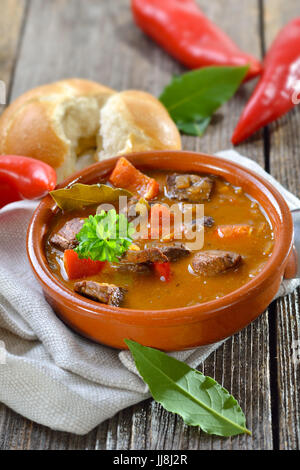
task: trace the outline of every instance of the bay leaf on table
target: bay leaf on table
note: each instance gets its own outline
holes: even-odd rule
[[[204,132],[209,123],[212,116],[216,110],[233,96],[242,82],[248,70],[248,66],[209,66],[187,72],[181,75],[173,77],[169,84],[165,87],[159,98],[168,111],[180,131],[190,135],[201,136]]]
[[[128,346],[132,354],[139,373],[148,385],[153,398],[167,410],[181,416],[186,424],[200,427],[206,433],[222,436],[231,436],[243,433],[252,434],[246,427],[245,417],[237,401],[232,395],[213,379],[190,367],[186,363],[179,361],[156,349],[143,346],[136,342],[128,339],[124,341]]]

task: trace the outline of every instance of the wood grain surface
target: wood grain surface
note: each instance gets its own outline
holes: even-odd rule
[[[151,399],[121,412],[85,436],[80,436],[54,431],[25,419],[0,404],[0,449],[248,449],[299,449],[299,372],[291,357],[292,342],[300,336],[298,292],[279,301],[251,325],[231,338],[201,365],[200,369],[220,382],[238,399],[247,417],[247,424],[253,435],[225,439],[206,435],[197,428],[186,426],[179,417],[169,413]],[[0,37],[0,78],[11,84],[11,99],[37,85],[63,78],[74,76],[93,79],[118,90],[133,88],[146,90],[158,96],[173,75],[184,72],[183,68],[141,32],[133,23],[128,0],[101,1],[97,0],[29,0],[28,5],[23,0],[3,1],[5,15],[0,15],[0,31],[5,31],[5,38]],[[211,2],[200,0],[199,4],[205,13],[218,24],[246,51],[260,57],[283,23],[299,13],[296,0],[215,0]],[[299,150],[300,142],[299,109],[295,109],[268,129],[258,133],[238,148],[239,152],[253,159],[265,167],[288,188],[299,195]],[[238,91],[237,95],[219,111],[203,137],[183,137],[183,148],[211,153],[231,147],[230,138],[241,112],[255,85],[253,81]]]
[[[27,4],[26,0],[1,0],[0,31],[0,80],[4,81],[6,88],[6,100],[9,101],[12,81],[14,74],[14,68],[18,56],[19,46],[22,36],[22,26],[23,26],[26,14],[26,8]],[[0,113],[4,107],[0,105]]]
[[[300,449],[300,367],[293,358],[293,348],[300,339],[299,288],[297,292],[277,301],[271,306],[272,314],[271,326],[273,339],[272,350],[272,363],[277,385],[276,389],[274,383],[274,399],[273,408],[274,426],[278,428],[277,444],[280,449]],[[267,130],[269,143],[267,156],[270,173],[288,189],[300,198],[300,131],[300,109],[297,105],[291,112],[269,126]],[[266,0],[264,7],[264,37],[266,49],[271,44],[279,30],[292,19],[300,14],[300,1],[290,0],[286,2],[278,0]]]

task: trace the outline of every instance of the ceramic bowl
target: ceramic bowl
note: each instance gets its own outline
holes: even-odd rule
[[[143,170],[154,169],[184,172],[197,172],[219,175],[234,185],[240,186],[258,201],[267,215],[273,227],[275,238],[273,253],[260,273],[243,286],[219,299],[184,308],[160,310],[138,310],[114,307],[98,303],[83,297],[70,290],[55,277],[48,265],[45,252],[45,243],[51,221],[58,210],[51,196],[46,196],[36,209],[29,225],[27,237],[27,252],[34,273],[42,287],[46,298],[60,318],[75,331],[97,342],[117,348],[126,349],[123,339],[128,338],[145,345],[168,351],[191,348],[215,342],[227,337],[242,329],[260,315],[267,307],[276,293],[283,277],[291,277],[295,274],[296,262],[293,247],[293,223],[289,208],[280,194],[270,183],[254,173],[236,164],[214,156],[185,151],[154,151],[131,154],[126,156],[136,167]],[[76,182],[91,183],[107,176],[115,166],[117,158],[112,158],[95,164],[75,174],[58,187],[64,187]]]

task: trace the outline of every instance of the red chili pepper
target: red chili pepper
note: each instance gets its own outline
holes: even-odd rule
[[[251,97],[246,106],[234,131],[232,138],[233,144],[237,144],[244,140],[261,128],[280,117],[291,109],[298,102],[294,100],[296,80],[300,80],[300,16],[290,22],[281,30],[268,51],[264,61],[264,66],[262,75]]]
[[[12,202],[13,202],[17,201],[21,199],[19,194],[17,190],[14,187],[7,183],[1,181],[1,176],[0,178],[0,208]]]
[[[157,273],[161,280],[166,281],[164,282],[169,282],[171,278],[171,272],[170,263],[168,262],[163,263],[155,262],[153,264],[155,272]]]
[[[202,13],[194,0],[132,0],[131,5],[135,21],[140,28],[160,45],[171,55],[190,68],[198,68],[203,66],[216,65],[240,66],[249,64],[250,66],[246,79],[250,79],[261,73],[261,64],[254,57],[241,51],[230,38]]]
[[[54,169],[46,163],[36,159],[15,155],[0,155],[0,188],[3,188],[0,192],[0,207],[8,203],[21,199],[34,199],[42,197],[55,188],[56,184],[56,174]],[[9,195],[6,195],[3,189],[9,187]]]

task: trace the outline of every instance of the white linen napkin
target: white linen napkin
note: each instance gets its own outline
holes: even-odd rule
[[[94,343],[81,337],[66,327],[57,317],[44,298],[41,288],[32,273],[27,258],[25,245],[27,225],[37,203],[22,201],[6,205],[0,212],[0,401],[27,418],[57,430],[66,431],[82,435],[88,432],[103,421],[111,417],[120,410],[147,398],[149,394],[147,387],[138,375],[131,354],[127,351],[120,351]],[[263,176],[276,186],[285,198],[290,208],[300,207],[300,200],[287,191],[257,164],[230,149],[217,155],[236,162],[250,168]],[[170,353],[173,357],[186,361],[191,367],[197,367],[220,343],[187,351]],[[277,296],[283,295],[290,292],[300,284],[300,279],[283,282]]]

